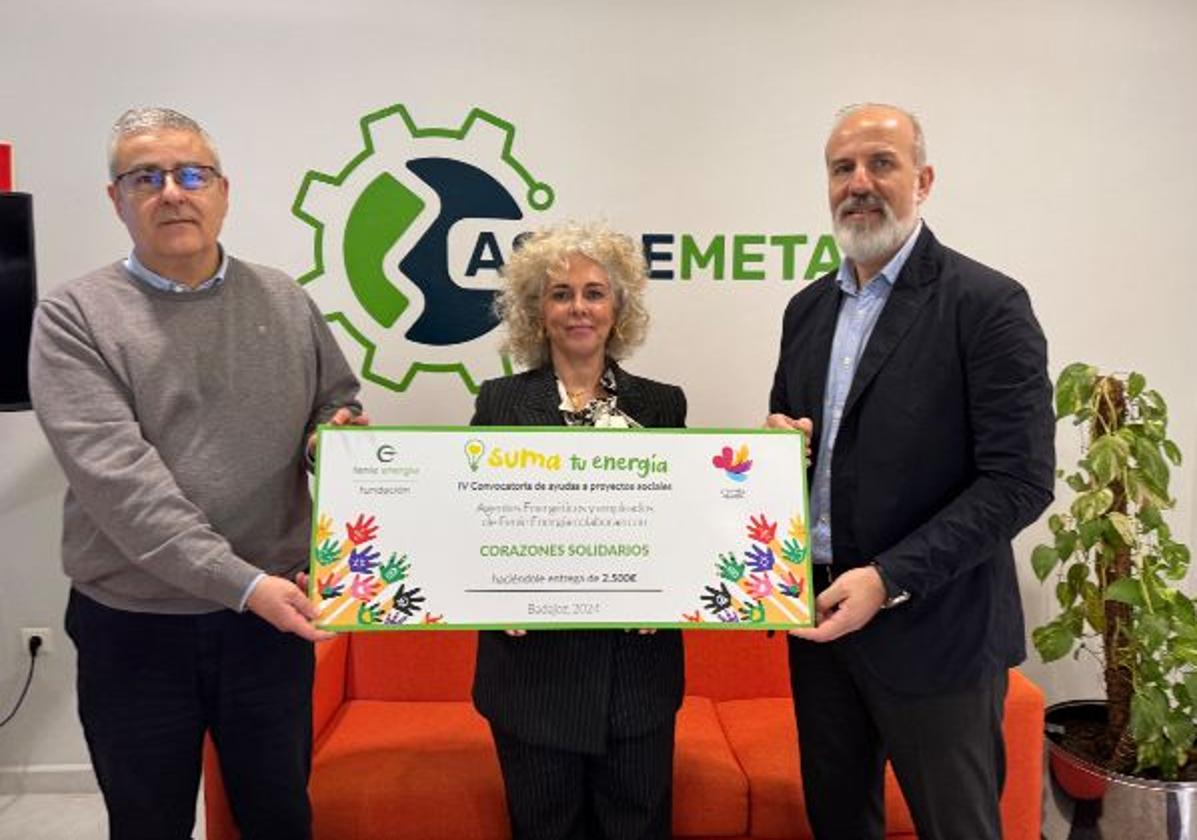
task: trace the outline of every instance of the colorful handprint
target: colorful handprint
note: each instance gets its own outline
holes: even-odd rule
[[[348,560],[348,564],[350,571],[360,574],[371,575],[378,564],[377,559],[381,554],[376,551],[372,551],[372,546],[367,544],[353,550],[350,555]]]
[[[320,565],[325,566],[335,562],[339,559],[341,555],[339,542],[331,539],[325,539],[319,547],[314,551],[316,561]]]
[[[799,543],[795,538],[789,538],[782,545],[782,556],[789,562],[793,564],[800,564],[805,558],[807,554],[807,548]]]
[[[349,541],[356,545],[372,541],[377,534],[378,528],[374,523],[376,518],[373,515],[367,518],[363,514],[358,516],[356,523],[345,522]]]
[[[720,576],[723,579],[733,583],[738,582],[743,576],[745,572],[745,564],[739,561],[732,552],[727,554],[718,554],[721,562],[715,566]]]
[[[770,548],[753,545],[745,554],[748,559],[748,568],[755,572],[766,572],[772,569],[775,564],[775,556]]]
[[[317,580],[317,586],[321,599],[326,600],[340,596],[344,590],[344,584],[342,581],[345,573],[337,574],[331,573]]]
[[[330,538],[333,532],[333,521],[331,517],[327,515],[321,515],[318,520],[317,528],[314,538],[314,542],[320,543]]]
[[[350,593],[353,598],[360,601],[368,601],[374,598],[378,592],[380,585],[379,581],[370,576],[355,574],[350,589]]]
[[[406,553],[401,557],[397,558],[397,553],[393,552],[387,562],[379,567],[378,571],[383,580],[388,584],[396,583],[405,579],[409,571],[409,566]]]
[[[761,623],[765,622],[766,612],[764,605],[758,602],[746,602],[740,609],[740,615],[744,621],[752,623]]]
[[[807,530],[802,519],[796,516],[791,518],[790,523],[790,528],[789,532],[790,536],[797,540],[801,543],[805,544],[807,540]]]
[[[773,583],[768,574],[762,574],[758,573],[752,575],[745,587],[747,593],[758,600],[766,598],[773,593]]]
[[[757,542],[767,544],[772,543],[776,536],[777,526],[777,522],[769,523],[764,514],[750,517],[750,523],[748,527],[748,534],[749,538]]]
[[[706,605],[706,609],[713,613],[719,613],[731,606],[732,601],[730,593],[727,588],[726,584],[721,583],[718,590],[708,586],[704,588],[707,594],[700,596]]]
[[[397,611],[409,616],[422,610],[420,604],[426,599],[420,595],[421,589],[415,588],[406,592],[405,584],[401,584],[399,588],[395,593],[393,599],[393,608]]]
[[[380,623],[382,619],[381,609],[378,605],[366,603],[360,603],[357,613],[357,623],[360,625],[370,625]]]
[[[780,593],[788,597],[795,598],[799,598],[803,595],[805,579],[796,579],[792,572],[788,571],[781,575],[782,583],[776,588]]]

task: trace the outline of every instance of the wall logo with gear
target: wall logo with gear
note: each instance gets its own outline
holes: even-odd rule
[[[361,118],[363,149],[335,175],[309,170],[291,210],[314,229],[314,266],[299,280],[329,321],[343,328],[364,350],[361,377],[396,392],[405,392],[419,372],[457,374],[472,393],[483,380],[512,372],[509,361],[498,353],[495,341],[481,340],[498,325],[493,310],[495,272],[516,234],[535,225],[517,222],[549,208],[555,199],[551,186],[535,178],[515,156],[515,126],[476,107],[457,128],[418,127],[405,106],[400,103]]]

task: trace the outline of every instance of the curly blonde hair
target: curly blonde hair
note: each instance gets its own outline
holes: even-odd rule
[[[548,341],[543,330],[542,301],[548,279],[559,279],[568,269],[570,255],[582,255],[598,263],[606,272],[615,301],[615,322],[606,346],[606,356],[616,360],[624,358],[645,340],[649,319],[643,296],[647,285],[647,266],[640,247],[628,236],[614,232],[598,223],[570,223],[539,230],[523,238],[502,270],[503,285],[496,298],[495,310],[508,332],[502,348],[517,362],[530,367],[540,367],[550,358]]]

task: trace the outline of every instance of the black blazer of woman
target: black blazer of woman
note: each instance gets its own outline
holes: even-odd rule
[[[500,631],[479,632],[473,698],[477,709],[498,729],[525,742],[556,749],[590,753],[602,753],[609,738],[626,738],[646,734],[670,722],[681,704],[684,685],[684,662],[680,631],[672,630],[645,635],[617,630],[544,630],[513,638]],[[548,366],[482,384],[471,425],[564,425],[555,374]],[[687,401],[681,388],[630,375],[612,363],[616,383],[617,407],[645,427],[684,427]]]

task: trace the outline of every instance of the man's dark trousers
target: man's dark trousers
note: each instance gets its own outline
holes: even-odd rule
[[[88,747],[109,814],[109,828],[112,840],[170,840],[192,836],[205,730],[210,730],[216,743],[233,813],[245,840],[310,838],[310,806],[306,790],[311,756],[311,689],[315,661],[311,643],[277,630],[254,615],[223,610],[199,615],[164,615],[111,609],[72,589],[66,615],[66,629],[78,649],[78,704]]]

